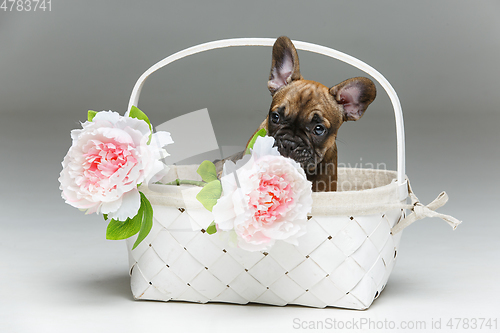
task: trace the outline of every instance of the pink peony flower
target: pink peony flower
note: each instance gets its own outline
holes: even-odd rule
[[[145,121],[134,118],[120,116],[117,112],[103,111],[96,114],[91,123],[88,121],[82,124],[83,129],[71,131],[72,145],[62,163],[63,167],[59,179],[63,197],[67,203],[88,213],[100,213],[107,214],[112,218],[123,221],[136,215],[141,205],[139,192],[137,188],[139,184],[143,183],[147,184],[159,175],[165,170],[165,166],[159,159],[166,157],[167,153],[162,147],[173,142],[168,132],[159,132],[152,134],[151,143],[147,144],[151,134],[149,126]]]
[[[273,147],[275,138],[269,137],[259,137],[255,143],[251,155],[247,155],[235,164],[229,161],[225,163],[221,181],[223,190],[223,194],[214,207],[212,211],[218,230],[227,231],[232,231],[236,233],[239,247],[252,251],[265,250],[272,246],[276,240],[283,240],[293,244],[297,244],[297,238],[304,234],[307,221],[307,215],[310,211],[312,206],[312,197],[311,182],[307,181],[306,176],[300,165],[292,159],[281,156],[277,149]]]

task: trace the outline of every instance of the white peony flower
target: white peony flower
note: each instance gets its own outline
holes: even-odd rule
[[[297,238],[304,234],[307,221],[307,213],[311,212],[312,202],[312,194],[311,185],[299,163],[291,159],[281,156],[274,144],[274,137],[258,137],[254,145],[251,155],[247,155],[235,164],[230,161],[225,163],[221,181],[223,190],[223,194],[214,207],[212,211],[218,230],[227,231],[234,230],[237,236],[239,246],[245,250],[256,251],[268,249],[274,244],[275,240],[283,240],[293,244],[297,244]]]
[[[141,205],[140,196],[137,186],[142,183],[147,184],[160,176],[166,167],[159,159],[166,157],[167,153],[162,147],[173,142],[168,132],[159,132],[152,134],[150,144],[148,145],[151,133],[149,126],[145,121],[134,118],[120,116],[117,112],[103,111],[96,114],[92,121],[88,121],[82,124],[83,129],[71,131],[72,145],[62,163],[63,167],[59,179],[63,197],[67,203],[88,213],[100,213],[107,214],[112,218],[123,221],[136,215]]]

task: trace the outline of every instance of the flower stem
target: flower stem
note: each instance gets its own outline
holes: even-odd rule
[[[203,181],[185,180],[176,179],[174,181],[167,183],[161,185],[176,185],[178,186],[182,184],[194,185],[197,186],[204,187],[207,183]]]

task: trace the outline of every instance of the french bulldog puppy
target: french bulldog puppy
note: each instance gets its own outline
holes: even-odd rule
[[[312,190],[317,192],[337,190],[337,153],[336,138],[339,127],[346,121],[355,121],[361,118],[369,105],[376,98],[376,87],[370,79],[362,77],[348,79],[330,88],[320,83],[304,79],[300,72],[298,54],[292,42],[288,37],[282,36],[277,39],[272,49],[272,65],[267,86],[273,98],[268,114],[255,133],[262,128],[266,129],[269,136],[274,137],[276,146],[281,155],[288,157],[300,163],[312,185]],[[227,158],[236,161],[242,157],[244,153],[240,153]],[[222,170],[223,159],[216,164],[218,170]]]

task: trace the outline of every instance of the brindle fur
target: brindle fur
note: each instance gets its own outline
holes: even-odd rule
[[[344,121],[359,119],[376,96],[376,88],[372,81],[366,78],[360,77],[349,79],[329,88],[321,83],[304,79],[301,74],[296,50],[291,40],[284,36],[278,38],[273,47],[272,65],[268,83],[268,87],[273,98],[268,115],[256,131],[265,128],[270,136],[275,138],[278,149],[283,156],[289,157],[300,163],[305,171],[308,179],[312,182],[312,189],[317,192],[326,191],[337,191],[337,152],[336,139],[338,130]],[[222,164],[228,159],[235,161],[241,158],[243,154],[239,153],[216,163],[219,173],[222,169]],[[326,134],[318,136],[313,133],[314,127],[321,124],[326,128]],[[280,120],[277,124],[268,117],[274,112],[278,112]]]

